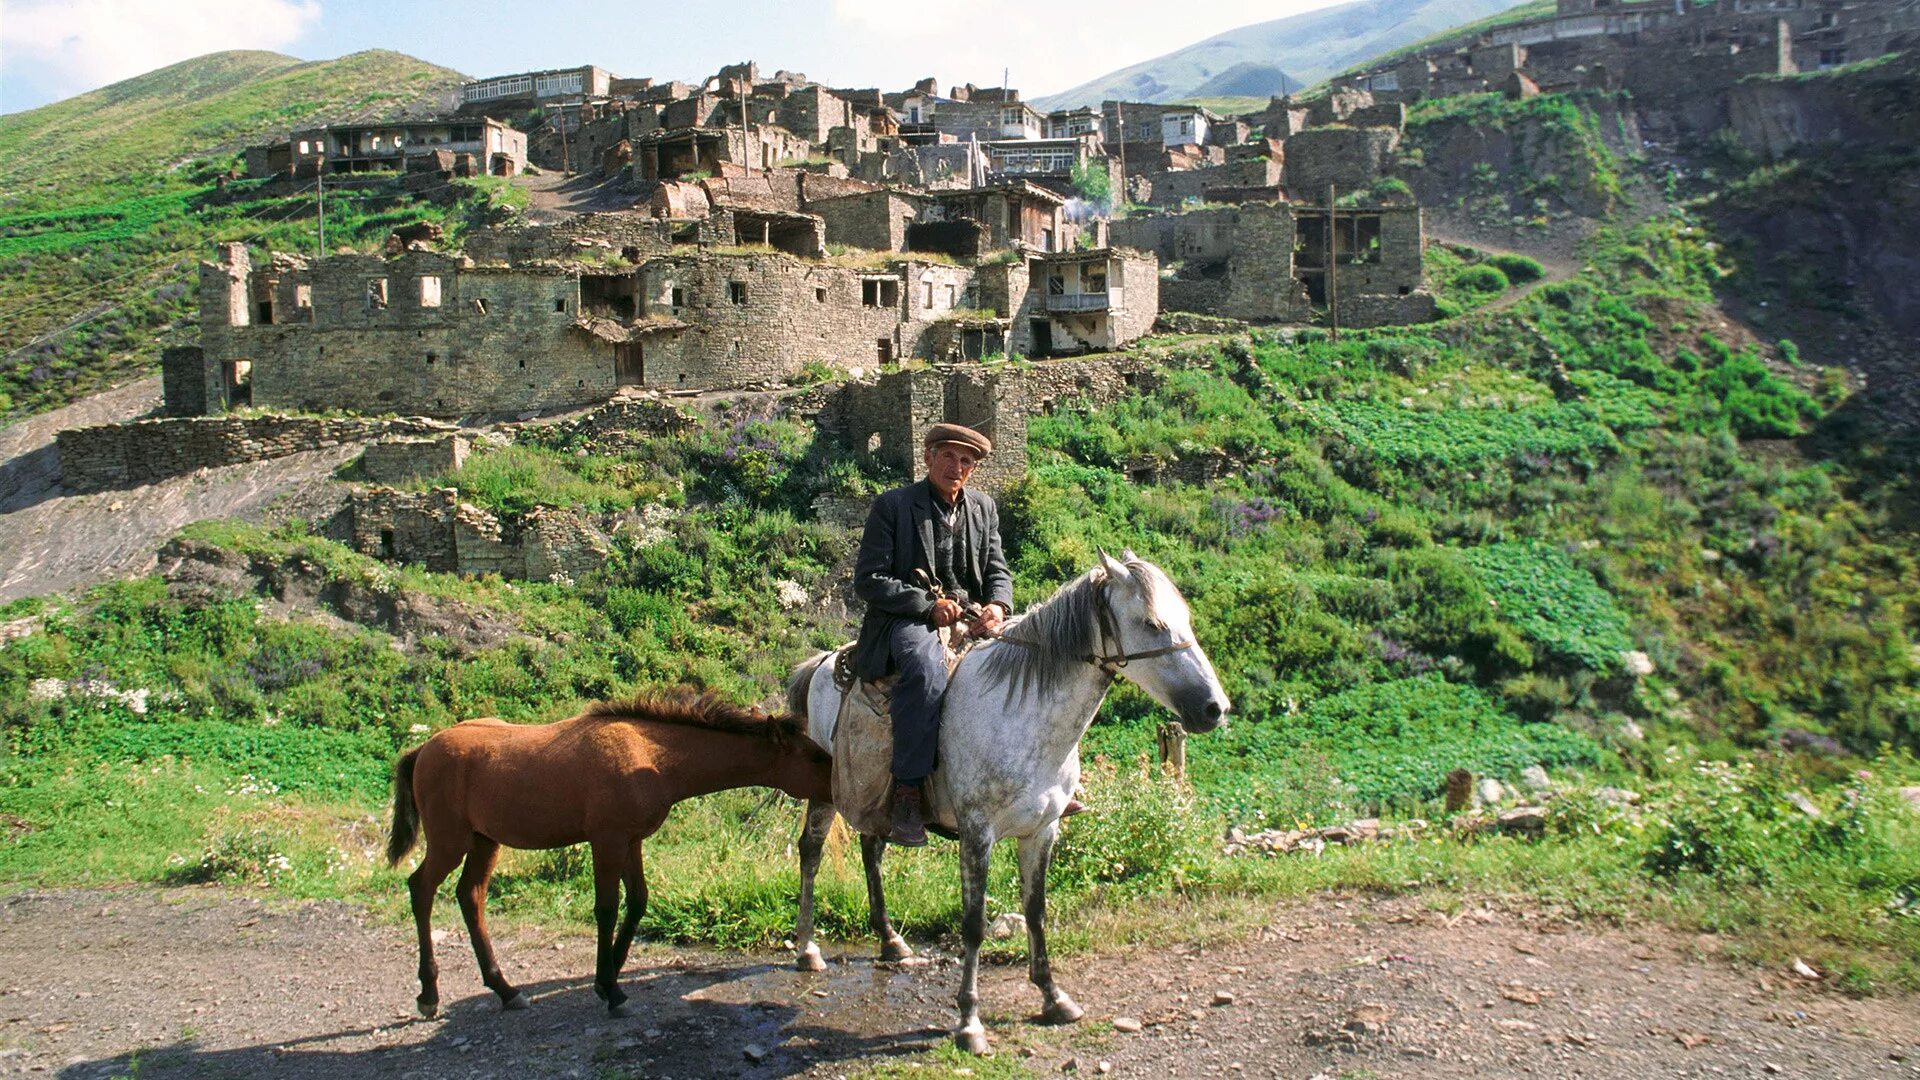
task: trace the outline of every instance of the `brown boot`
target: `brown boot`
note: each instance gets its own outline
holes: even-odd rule
[[[924,824],[921,803],[921,792],[918,784],[906,783],[896,783],[892,803],[892,829],[888,839],[893,844],[909,847],[918,847],[927,845],[927,835]]]

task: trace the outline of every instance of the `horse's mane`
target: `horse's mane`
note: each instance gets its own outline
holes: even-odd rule
[[[1062,586],[1049,598],[1008,622],[1002,635],[1024,644],[1005,644],[980,653],[983,674],[1005,681],[1021,694],[1034,687],[1044,697],[1054,692],[1062,680],[1079,669],[1085,658],[1099,650],[1099,623],[1096,611],[1105,574],[1097,568]],[[1151,603],[1156,593],[1153,566],[1137,558],[1128,558],[1123,564]]]
[[[629,698],[598,702],[588,707],[581,716],[606,720],[649,722],[764,738],[783,751],[801,747],[819,753],[819,748],[808,738],[801,720],[787,713],[772,714],[740,706],[713,693],[697,694],[689,691],[663,694],[637,694]]]

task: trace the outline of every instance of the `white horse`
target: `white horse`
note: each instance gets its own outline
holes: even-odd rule
[[[1000,639],[978,645],[962,660],[947,689],[939,738],[939,767],[929,780],[940,815],[929,822],[959,837],[965,957],[958,999],[960,1022],[955,1043],[968,1052],[982,1055],[989,1048],[978,1010],[978,952],[986,930],[984,905],[990,849],[1000,839],[1016,837],[1022,897],[1029,938],[1030,978],[1044,996],[1043,1022],[1072,1023],[1084,1013],[1053,981],[1044,937],[1045,877],[1063,810],[1079,779],[1079,744],[1117,674],[1137,684],[1196,734],[1221,726],[1231,705],[1209,660],[1193,635],[1187,603],[1164,572],[1128,551],[1118,561],[1102,553],[1100,566],[1058,590],[1049,600],[1006,623]],[[801,970],[821,970],[825,965],[812,938],[814,878],[835,812],[831,804],[810,801],[801,842],[801,891],[795,943]],[[796,667],[789,689],[789,706],[806,717],[808,734],[818,746],[830,748],[841,701],[826,652]],[[879,871],[886,839],[863,835],[862,850],[869,893],[871,926],[883,941],[882,959],[904,959],[912,952],[887,921]]]

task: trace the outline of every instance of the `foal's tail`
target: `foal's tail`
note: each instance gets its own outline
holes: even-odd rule
[[[821,651],[801,662],[792,672],[787,690],[787,712],[802,720],[806,718],[811,681],[820,665],[836,655],[831,651]]]
[[[417,842],[419,827],[419,816],[413,793],[413,778],[416,760],[421,748],[415,748],[401,756],[396,763],[394,773],[394,795],[393,816],[387,848],[389,866],[394,866],[411,851]]]

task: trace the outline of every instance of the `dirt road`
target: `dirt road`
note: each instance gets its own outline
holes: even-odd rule
[[[924,1063],[915,1076],[942,1075],[924,1053],[945,1044],[957,974],[947,942],[923,966],[876,965],[865,943],[828,949],[836,961],[820,976],[788,971],[784,956],[641,948],[627,971],[636,1016],[610,1021],[588,988],[592,941],[577,930],[510,929],[496,935],[506,969],[535,999],[529,1012],[501,1013],[480,985],[458,929],[441,942],[443,1018],[428,1022],[412,1016],[414,952],[407,928],[372,924],[342,904],[272,904],[227,890],[25,893],[0,901],[0,1075],[346,1078],[359,1077],[828,1077],[858,1074],[888,1059]],[[1411,900],[1326,899],[1277,907],[1254,937],[1212,950],[1181,942],[1064,960],[1062,981],[1089,1011],[1075,1028],[1041,1028],[1026,1021],[1038,1004],[1020,966],[990,967],[983,978],[984,1005],[999,1061],[1045,1075],[1185,1076],[1330,1077],[1908,1077],[1920,1075],[1920,1002],[1906,996],[1855,1000],[1801,979],[1696,956],[1712,943],[1668,933],[1570,925],[1524,910],[1470,909],[1447,918]]]

